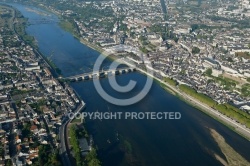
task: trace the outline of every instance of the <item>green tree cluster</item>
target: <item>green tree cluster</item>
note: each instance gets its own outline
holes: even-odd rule
[[[3,159],[4,155],[4,151],[2,142],[0,142],[0,155]]]
[[[200,53],[200,49],[197,47],[193,47],[192,49],[192,53],[195,54],[196,54]]]
[[[218,83],[223,86],[224,86],[225,91],[226,90],[229,90],[235,88],[237,83],[237,82],[231,79],[225,77],[219,76],[220,77],[215,77],[211,75],[209,76],[211,77]]]
[[[49,146],[51,145],[41,145],[39,146],[38,161],[35,165],[44,166],[61,166],[60,160],[59,157],[59,152],[57,151],[53,152],[53,149]]]
[[[93,148],[88,154],[89,155],[87,155],[85,160],[87,161],[87,166],[101,166],[101,162],[98,160],[97,155],[96,149]]]
[[[87,155],[83,161],[83,158],[81,156],[81,152],[78,139],[84,135],[85,136],[88,134],[84,128],[84,131],[80,133],[80,131],[76,125],[72,125],[70,128],[70,133],[69,131],[70,139],[70,143],[72,147],[74,153],[74,157],[76,161],[76,165],[79,166],[100,166],[101,164],[102,163],[98,160],[97,155],[96,149],[93,148]]]
[[[5,165],[8,166],[12,166],[13,165],[11,159],[9,159],[5,161]]]
[[[179,85],[179,87],[182,91],[195,98],[211,107],[212,107],[217,104],[214,100],[207,96],[201,93],[197,93],[197,91],[196,91],[192,88],[186,85],[182,84],[183,85]]]
[[[178,82],[170,78],[166,77],[165,78],[164,76],[163,81],[168,83],[173,86],[177,86],[178,84]]]
[[[27,123],[23,126],[22,131],[22,136],[25,137],[30,137],[31,135],[31,130],[30,132],[31,124],[29,123]]]
[[[81,156],[81,152],[78,139],[77,134],[77,127],[76,125],[72,125],[70,128],[70,133],[69,131],[70,139],[70,143],[72,147],[74,153],[74,157],[76,161],[76,165],[79,166],[83,165],[83,162]]]
[[[199,28],[199,25],[197,24],[192,24],[191,27],[191,32],[193,32]]]
[[[218,111],[227,116],[233,119],[234,119],[242,124],[246,125],[249,129],[250,125],[250,115],[247,113],[231,105],[227,104],[218,104],[220,105],[215,105],[215,107]]]
[[[195,98],[201,102],[202,102],[208,105],[208,106],[216,109],[223,114],[233,119],[234,119],[242,124],[247,125],[245,126],[250,127],[250,114],[247,113],[229,104],[219,104],[209,97],[203,94],[199,93],[192,88],[186,85],[180,85],[179,87],[182,91]]]
[[[146,54],[149,52],[145,47],[139,47],[140,51],[141,51]]]
[[[250,96],[250,84],[245,84],[242,86],[241,93],[242,95],[246,97]]]
[[[212,68],[210,68],[206,70],[205,73],[207,76],[211,76],[212,74]]]

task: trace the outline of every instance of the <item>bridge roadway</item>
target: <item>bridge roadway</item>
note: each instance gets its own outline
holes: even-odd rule
[[[115,75],[136,71],[136,67],[122,67],[124,68],[111,69],[99,71],[95,71],[87,73],[80,74],[72,76],[66,77],[64,78],[67,79],[68,79],[72,81],[78,81],[95,78],[102,77],[106,76]]]

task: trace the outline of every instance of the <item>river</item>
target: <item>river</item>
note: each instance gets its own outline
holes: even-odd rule
[[[183,117],[179,120],[126,120],[122,119],[118,120],[88,120],[87,126],[94,139],[95,144],[98,148],[98,153],[104,166],[133,165],[156,166],[179,165],[202,166],[209,165],[223,165],[212,155],[215,153],[226,159],[216,141],[212,137],[209,129],[214,129],[222,136],[228,144],[247,160],[250,161],[250,142],[210,117],[163,90],[158,83],[153,83],[152,87],[148,95],[142,101],[130,106],[123,107],[110,104],[100,97],[95,89],[92,81],[71,83],[72,86],[86,103],[86,111],[90,112],[94,111],[105,112],[109,111],[120,112],[132,111],[139,112],[148,112],[152,111],[161,112],[180,112]],[[93,65],[100,53],[82,44],[69,33],[63,30],[58,24],[59,20],[55,15],[34,7],[30,7],[17,4],[11,4],[16,8],[27,18],[29,18],[30,25],[26,29],[28,34],[34,36],[38,43],[39,49],[44,55],[50,57],[55,64],[60,68],[64,76],[70,76],[79,73],[91,71]],[[130,79],[137,81],[137,87],[131,92],[121,97],[127,97],[132,96],[138,92],[143,88],[146,78],[144,75],[137,73],[131,73],[119,76],[115,79],[121,84],[126,85]],[[109,84],[108,79],[101,79],[101,84],[111,95],[120,97],[120,94],[113,90]],[[103,66],[108,66],[110,61],[106,60]],[[41,12],[35,12],[27,8],[31,8]],[[40,20],[50,20],[46,23]]]

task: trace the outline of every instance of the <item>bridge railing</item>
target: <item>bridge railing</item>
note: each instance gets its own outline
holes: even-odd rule
[[[112,72],[125,70],[129,70],[129,69],[133,70],[136,68],[134,67],[122,67],[124,68],[110,69],[102,70],[85,73],[79,74],[73,76],[65,77],[65,79],[71,79],[81,77],[93,75],[99,74],[105,72],[105,73],[108,72]]]

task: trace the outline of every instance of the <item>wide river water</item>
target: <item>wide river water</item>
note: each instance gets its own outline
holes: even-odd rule
[[[89,131],[93,136],[95,144],[98,149],[98,153],[104,166],[133,165],[157,166],[178,165],[202,166],[221,165],[215,158],[213,154],[215,153],[225,158],[216,142],[211,135],[210,129],[216,130],[219,134],[223,136],[226,142],[241,155],[250,162],[250,142],[210,117],[163,90],[158,83],[153,83],[152,88],[147,96],[141,101],[133,105],[124,107],[112,105],[101,98],[95,89],[92,81],[71,83],[72,86],[86,103],[86,107],[85,111],[91,112],[95,111],[104,112],[125,112],[129,111],[142,112],[180,112],[183,117],[179,120],[101,120],[89,120],[87,124]],[[29,20],[30,24],[26,29],[28,34],[34,36],[38,43],[39,49],[45,56],[49,56],[52,60],[61,70],[64,76],[68,76],[89,71],[91,70],[99,54],[98,52],[82,44],[69,33],[63,30],[58,24],[59,20],[55,15],[33,7],[16,4],[11,4],[16,8]],[[131,73],[119,76],[115,79],[122,85],[126,85],[131,79],[137,81],[137,85],[135,89],[122,97],[127,97],[132,96],[137,93],[143,88],[146,78],[144,75],[137,73]],[[110,87],[108,79],[101,79],[101,83],[106,91],[113,96],[120,96]],[[111,62],[107,60],[103,66],[107,65]],[[41,12],[35,12],[29,9],[33,9]]]

